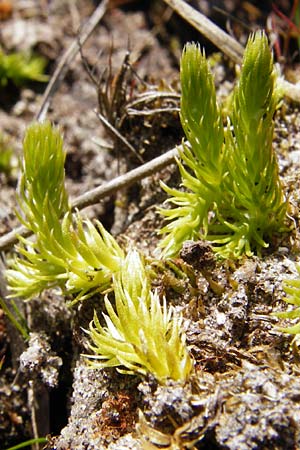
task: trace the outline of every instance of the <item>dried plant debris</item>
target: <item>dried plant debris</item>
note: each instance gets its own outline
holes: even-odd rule
[[[140,384],[139,389],[144,393],[145,413],[139,412],[139,421],[137,425],[137,430],[144,449],[166,448],[170,449],[183,448],[193,448],[194,443],[200,441],[207,431],[215,422],[218,413],[219,397],[218,389],[215,389],[214,377],[208,374],[204,375],[201,381],[195,379],[190,383],[183,386],[171,382],[166,386],[160,386],[156,388],[152,385]]]
[[[172,84],[163,81],[150,83],[146,83],[140,79],[134,68],[134,64],[130,61],[131,55],[128,50],[119,69],[114,75],[112,72],[111,57],[108,64],[108,68],[101,73],[98,80],[90,69],[84,56],[82,58],[90,76],[97,89],[98,107],[98,116],[114,143],[114,152],[118,158],[122,159],[127,167],[135,166],[151,159],[172,146],[179,140],[182,135],[178,116],[180,95],[178,91],[179,87],[176,81]]]
[[[148,415],[140,414],[138,430],[145,449],[165,448],[169,449],[204,448],[210,443],[215,442],[215,448],[232,450],[273,449],[293,449],[298,448],[300,441],[299,424],[300,412],[298,405],[300,399],[299,394],[300,383],[298,379],[265,365],[258,366],[244,361],[240,370],[228,372],[221,376],[214,377],[205,373],[197,374],[198,393],[191,394],[190,387],[181,388],[178,398],[178,388],[168,386],[161,387],[153,393],[143,385],[144,399],[149,408],[145,410]]]
[[[258,367],[248,363],[244,363],[241,371],[231,375],[226,373],[226,378],[221,383],[222,392],[227,392],[222,411],[215,430],[215,437],[220,447],[232,450],[247,450],[260,448],[265,449],[269,448],[286,450],[298,448],[300,444],[300,438],[299,421],[300,417],[299,400],[300,402],[299,391],[300,384],[299,379],[280,371],[264,366]]]
[[[138,449],[134,440],[130,435],[134,431],[137,414],[136,410],[138,401],[140,395],[136,388],[138,380],[133,377],[112,376],[107,372],[88,368],[83,362],[79,360],[74,371],[74,377],[73,390],[71,402],[72,404],[69,423],[62,431],[60,436],[56,439],[48,449],[64,450],[67,448],[72,448],[72,450],[91,449],[100,450],[109,448],[112,449],[122,449],[116,443],[123,436],[124,448]],[[128,446],[124,447],[127,441]]]

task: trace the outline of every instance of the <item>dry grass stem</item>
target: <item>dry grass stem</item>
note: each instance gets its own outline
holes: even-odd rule
[[[80,49],[92,33],[95,28],[104,15],[108,8],[109,0],[103,0],[101,4],[96,9],[84,26],[78,38],[75,39],[71,46],[70,46],[62,57],[56,68],[56,69],[51,78],[44,93],[41,106],[36,118],[39,121],[43,121],[45,118],[52,98],[59,85],[62,81],[70,64],[74,59]]]
[[[241,64],[244,51],[243,46],[236,41],[233,37],[228,34],[210,20],[204,15],[185,2],[184,0],[163,0],[185,20],[208,39],[227,56],[233,61],[238,64]],[[283,78],[278,78],[278,83],[285,96],[294,101],[300,103],[300,86],[289,82]]]
[[[125,188],[157,172],[172,163],[178,154],[177,149],[173,148],[162,155],[130,171],[123,175],[117,177],[105,184],[97,187],[77,197],[71,204],[72,210],[76,209],[80,210],[88,206],[95,204],[100,200],[115,193],[121,189]],[[18,236],[28,237],[31,233],[28,229],[23,226],[21,226],[0,237],[0,251],[8,249],[18,242]]]

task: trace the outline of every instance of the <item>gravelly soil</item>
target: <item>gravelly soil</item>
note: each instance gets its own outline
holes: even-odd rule
[[[25,343],[0,311],[0,357],[6,356],[0,374],[0,448],[7,448],[33,436],[35,426],[40,437],[49,434],[49,442],[44,449],[97,449],[186,448],[232,450],[277,449],[287,450],[300,448],[299,352],[296,343],[291,347],[291,337],[276,330],[278,320],[270,312],[284,310],[282,280],[298,276],[295,264],[299,258],[299,209],[300,125],[298,105],[284,103],[276,118],[274,144],[279,160],[281,176],[290,202],[291,231],[273,242],[262,257],[245,258],[238,262],[215,262],[206,278],[198,269],[198,261],[191,262],[197,278],[177,280],[171,267],[157,277],[155,285],[183,314],[188,343],[195,362],[195,372],[184,386],[172,381],[162,387],[153,379],[119,374],[114,370],[90,370],[81,354],[85,350],[86,337],[81,327],[87,327],[95,307],[99,309],[99,299],[93,299],[70,311],[57,291],[50,291],[28,303],[18,302],[32,332],[30,341]],[[178,61],[183,40],[201,38],[174,17],[166,26],[169,12],[160,1],[147,5],[109,11],[84,48],[83,54],[96,79],[107,76],[110,59],[112,75],[118,74],[129,47],[131,68],[125,70],[126,102],[155,86],[178,93]],[[93,111],[98,107],[97,91],[80,57],[76,57],[52,102],[48,117],[60,126],[64,133],[67,152],[66,172],[68,192],[74,197],[139,165],[139,158],[108,133]],[[12,17],[1,23],[1,44],[8,50],[34,48],[49,58],[49,72],[53,72],[57,59],[75,38],[79,22],[86,20],[93,10],[92,2],[27,2],[15,1]],[[157,231],[162,222],[155,209],[166,198],[159,186],[159,179],[175,185],[179,180],[176,166],[172,165],[128,190],[87,209],[85,214],[99,219],[118,236],[120,243],[135,245],[145,254],[152,256],[158,241]],[[172,111],[145,116],[127,116],[121,131],[145,162],[180,143],[182,133],[177,113],[173,109],[178,106],[178,97],[162,105],[156,103],[150,107],[169,106]],[[17,159],[21,154],[23,132],[39,110],[44,86],[34,84],[17,92],[11,87],[0,95],[0,131],[9,138]],[[8,176],[0,173],[0,236],[19,224],[14,212],[18,169]],[[221,58],[214,68],[220,97],[231,88],[235,70],[229,62]],[[5,292],[5,282],[1,279],[1,291]],[[198,2],[203,9],[210,2]],[[9,253],[3,253],[4,266]],[[237,7],[238,2],[228,2]],[[263,15],[256,19],[263,22]]]

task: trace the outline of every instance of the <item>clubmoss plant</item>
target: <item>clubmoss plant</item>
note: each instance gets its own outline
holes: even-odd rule
[[[13,168],[12,160],[13,156],[13,151],[9,144],[9,140],[5,137],[5,135],[0,132],[0,172],[5,174],[8,175],[10,174]]]
[[[65,180],[64,168],[65,154],[62,137],[59,130],[48,122],[41,124],[33,124],[27,130],[24,141],[24,155],[18,197],[20,221],[34,234],[33,239],[20,237],[16,256],[6,274],[12,295],[28,298],[37,295],[45,289],[55,286],[60,286],[64,292],[76,295],[75,302],[112,287],[114,291],[115,309],[106,295],[104,302],[108,314],[103,314],[107,327],[102,326],[96,314],[90,325],[89,333],[91,341],[90,348],[95,354],[87,356],[94,367],[122,367],[124,372],[145,374],[151,372],[161,383],[166,379],[185,380],[193,367],[185,342],[185,336],[181,328],[182,322],[181,316],[177,315],[172,307],[168,308],[164,298],[162,307],[157,292],[151,292],[151,285],[150,281],[152,269],[146,267],[142,259],[135,250],[131,250],[126,257],[114,239],[98,221],[94,226],[89,220],[81,218],[79,213],[72,214],[64,184]]]
[[[291,305],[293,305],[296,307],[294,309],[284,312],[273,313],[274,315],[280,318],[289,319],[293,320],[294,319],[300,319],[300,282],[300,278],[292,280],[285,280],[283,286],[284,290],[287,295],[284,299],[285,302]],[[280,331],[296,335],[300,333],[300,320],[299,322],[289,327],[284,327],[280,328]],[[300,276],[300,267],[298,264],[297,269]]]
[[[268,247],[268,241],[274,232],[284,230],[287,207],[279,177],[277,161],[272,145],[274,125],[273,118],[280,94],[276,86],[276,75],[273,65],[273,58],[268,46],[267,38],[263,32],[257,32],[249,37],[243,60],[240,79],[234,90],[230,116],[226,120],[225,126],[217,103],[213,77],[209,69],[205,53],[195,44],[189,42],[184,49],[181,61],[181,81],[182,91],[180,117],[188,142],[184,144],[177,161],[182,180],[182,189],[172,189],[164,185],[164,189],[171,197],[166,201],[176,206],[170,209],[161,208],[160,212],[167,218],[168,224],[160,232],[166,235],[160,245],[164,250],[164,256],[176,255],[185,240],[207,239],[212,243],[216,252],[223,258],[232,257],[237,258],[244,254],[249,256],[263,247]]]
[[[47,62],[42,56],[35,56],[29,53],[14,53],[6,54],[0,49],[0,89],[7,85],[8,81],[12,81],[17,87],[24,85],[28,81],[35,81],[44,82],[48,80],[48,76],[44,74],[45,67]]]
[[[67,292],[76,296],[74,301],[86,298],[96,292],[101,292],[110,286],[112,274],[118,270],[125,255],[115,240],[104,228],[100,222],[93,224],[88,220],[81,217],[79,213],[72,214],[70,208],[64,184],[64,170],[65,152],[63,148],[63,141],[59,130],[47,122],[42,124],[33,124],[27,130],[24,141],[24,155],[18,200],[20,211],[19,218],[24,225],[35,234],[35,239],[18,238],[20,242],[16,250],[21,256],[17,256],[11,263],[10,268],[6,272],[8,283],[13,296],[19,296],[27,298],[37,295],[45,289],[57,285]]]
[[[188,352],[182,327],[182,318],[176,313],[172,307],[167,307],[165,298],[161,306],[157,291],[151,292],[149,276],[142,259],[136,251],[132,250],[128,254],[120,271],[113,276],[113,287],[115,295],[115,309],[106,295],[105,304],[107,314],[103,314],[106,326],[102,326],[96,313],[88,331],[92,343],[89,346],[94,355],[86,355],[90,360],[91,366],[100,368],[109,367],[117,367],[121,373],[138,373],[142,374],[151,373],[162,383],[169,378],[181,381],[187,380],[192,368],[192,362]]]

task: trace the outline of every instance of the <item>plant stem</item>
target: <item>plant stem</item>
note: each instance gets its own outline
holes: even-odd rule
[[[150,161],[130,171],[123,175],[117,177],[105,184],[97,187],[75,198],[71,205],[72,210],[76,209],[80,210],[88,206],[96,204],[100,200],[115,193],[121,189],[125,188],[155,173],[174,162],[178,152],[177,148],[173,148],[162,155],[153,159]],[[6,250],[10,248],[18,242],[18,236],[27,237],[31,235],[31,231],[24,226],[20,226],[8,233],[0,237],[0,251]]]

